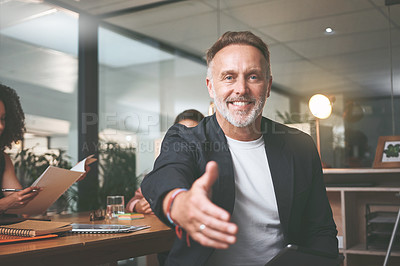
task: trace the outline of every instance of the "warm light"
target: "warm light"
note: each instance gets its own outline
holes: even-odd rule
[[[329,117],[332,111],[332,104],[327,96],[321,94],[317,94],[313,96],[312,96],[309,101],[309,108],[312,114],[316,117],[320,119],[325,119]]]

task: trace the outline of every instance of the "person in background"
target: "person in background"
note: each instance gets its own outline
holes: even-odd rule
[[[207,72],[206,83],[210,97],[214,99],[216,110],[214,115],[204,118],[195,128],[171,127],[163,140],[161,152],[154,165],[154,169],[144,178],[141,187],[144,195],[155,215],[167,225],[176,229],[177,235],[164,265],[206,265],[253,266],[264,265],[289,243],[338,255],[337,232],[324,185],[320,158],[312,138],[305,133],[263,117],[262,112],[271,90],[272,80],[269,49],[259,37],[248,31],[224,33],[207,52]]]
[[[126,205],[126,212],[136,212],[146,214],[152,213],[150,205],[143,196],[140,187],[135,192],[135,194]],[[184,111],[177,115],[175,119],[174,124],[179,124],[183,125],[187,127],[194,127],[205,117],[202,113],[194,109],[189,109]]]
[[[21,208],[37,196],[42,189],[40,187],[32,186],[23,189],[16,175],[13,163],[8,155],[3,151],[6,147],[11,148],[12,143],[15,143],[22,140],[25,132],[25,116],[20,103],[19,97],[13,89],[1,84],[0,85],[0,182],[2,190],[5,189],[15,189],[20,190],[15,192],[0,191],[0,215],[10,209]],[[85,178],[87,173],[91,170],[87,164],[85,167],[85,173],[81,175],[77,182]]]
[[[204,118],[204,115],[200,112],[194,109],[190,109],[186,110],[177,115],[176,120],[175,118],[174,125],[179,124],[183,125],[187,127],[193,127],[197,126],[200,121]]]
[[[3,213],[9,209],[17,208],[21,208],[38,195],[40,188],[38,187],[30,187],[23,189],[16,176],[13,164],[9,156],[3,151],[7,147],[11,148],[11,143],[19,141],[23,139],[23,135],[25,131],[25,117],[18,96],[14,90],[4,85],[0,84],[0,180],[1,188],[22,189],[17,192],[4,192],[0,191],[0,213]]]

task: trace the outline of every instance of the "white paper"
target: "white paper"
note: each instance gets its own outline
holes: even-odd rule
[[[9,209],[6,213],[17,214],[23,214],[34,215],[43,214],[61,195],[85,173],[85,165],[89,164],[94,161],[96,161],[91,155],[80,162],[70,170],[56,167],[50,165],[43,173],[31,186],[38,186],[42,189],[35,198],[22,208],[16,209]]]
[[[90,155],[81,161],[69,170],[73,171],[84,172],[85,172],[85,166],[88,165],[97,160],[98,159],[92,158],[95,155]]]

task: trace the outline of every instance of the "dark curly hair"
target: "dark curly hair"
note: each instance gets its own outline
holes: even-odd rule
[[[18,141],[23,139],[23,137],[25,130],[25,117],[20,102],[19,97],[16,92],[12,89],[4,85],[0,84],[0,101],[2,101],[5,107],[6,114],[5,121],[5,127],[0,137],[0,150],[4,150],[5,146],[11,148],[11,144]]]

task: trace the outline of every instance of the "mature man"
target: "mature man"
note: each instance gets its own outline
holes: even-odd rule
[[[336,254],[338,250],[336,236],[337,232],[323,182],[320,160],[312,140],[308,135],[262,117],[262,111],[270,92],[272,81],[268,48],[260,38],[249,32],[227,32],[207,51],[208,70],[206,82],[210,96],[215,100],[216,112],[213,116],[203,119],[197,127],[191,129],[180,126],[172,126],[162,143],[162,151],[155,164],[154,169],[142,182],[142,191],[157,216],[168,225],[176,226],[178,236],[165,263],[169,265],[263,265],[288,243],[304,246]]]

